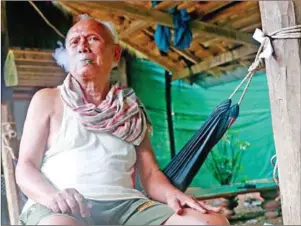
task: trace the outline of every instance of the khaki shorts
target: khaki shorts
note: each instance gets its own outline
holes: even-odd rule
[[[88,218],[83,218],[80,216],[75,216],[70,214],[66,214],[54,213],[49,209],[44,206],[39,204],[35,204],[28,209],[28,210],[21,214],[20,219],[20,223],[24,225],[37,225],[41,220],[45,219],[50,216],[57,215],[63,215],[71,217],[81,221],[88,225],[160,225],[165,222],[168,218],[174,214],[174,211],[168,206],[164,204],[150,200],[146,199],[132,199],[130,200],[106,201],[99,201],[89,200],[87,201],[93,205],[90,211],[91,216]]]

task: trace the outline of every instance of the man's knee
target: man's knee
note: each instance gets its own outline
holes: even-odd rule
[[[52,215],[40,221],[38,225],[64,225],[81,226],[87,226],[82,222],[72,217],[63,215]]]
[[[224,216],[223,215],[214,213],[215,214],[208,214],[208,217],[206,221],[207,224],[204,225],[230,225],[230,224],[227,218]]]
[[[184,213],[181,215],[176,215],[176,214],[170,217],[164,224],[165,225],[229,225],[229,221],[223,215],[215,213],[210,213],[204,214],[192,209],[188,208],[189,209],[184,209]]]
[[[227,219],[227,218],[220,214],[214,213],[210,213],[204,214],[196,211],[195,210],[193,214],[191,214],[191,217],[193,217],[195,222],[194,223],[194,224],[199,225],[230,225],[228,220]]]

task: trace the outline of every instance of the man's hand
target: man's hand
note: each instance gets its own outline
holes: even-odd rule
[[[55,194],[51,199],[48,206],[46,206],[54,212],[59,213],[71,213],[75,215],[81,214],[80,215],[84,218],[86,218],[90,216],[90,212],[89,208],[92,206],[88,206],[88,205],[84,197],[76,190],[71,188],[72,189],[65,189]]]
[[[185,207],[189,207],[196,210],[201,212],[202,213],[214,212],[218,213],[220,211],[220,207],[213,207],[202,202],[191,196],[179,191],[178,191],[167,196],[167,204],[177,213],[175,214],[181,215],[183,212],[183,208]]]

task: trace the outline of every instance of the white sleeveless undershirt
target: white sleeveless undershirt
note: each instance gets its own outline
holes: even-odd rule
[[[146,198],[142,193],[134,188],[133,174],[136,161],[136,152],[134,146],[108,133],[88,131],[80,122],[76,113],[64,104],[64,111],[61,126],[53,146],[46,152],[41,167],[41,171],[54,186],[59,189],[74,188],[86,198],[96,200],[120,200],[138,198]],[[28,200],[27,207],[35,202]]]

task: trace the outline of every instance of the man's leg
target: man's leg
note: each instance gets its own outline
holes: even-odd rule
[[[21,214],[20,219],[20,223],[23,225],[67,225],[82,226],[87,225],[84,223],[87,223],[86,219],[85,219],[80,216],[74,216],[67,214],[55,213],[51,211],[51,210],[40,204],[35,204]]]
[[[210,213],[204,214],[197,211],[193,209],[187,208],[185,208],[182,214],[182,215],[173,214],[168,220],[163,223],[165,225],[229,225],[229,223],[227,219],[223,216],[219,214],[214,213]]]
[[[52,215],[42,220],[37,224],[40,225],[63,225],[80,226],[85,226],[85,224],[81,221],[69,216],[61,215]]]

